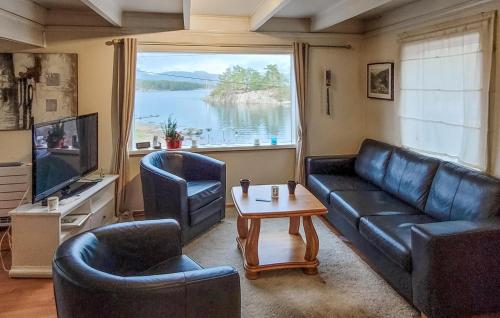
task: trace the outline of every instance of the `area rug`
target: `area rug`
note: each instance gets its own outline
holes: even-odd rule
[[[320,243],[318,258],[320,262],[318,275],[314,276],[304,275],[301,270],[288,270],[272,271],[261,273],[259,279],[250,281],[245,278],[241,255],[236,245],[236,213],[234,209],[227,209],[225,220],[186,246],[183,251],[203,266],[231,265],[237,269],[240,275],[241,287],[242,317],[251,318],[284,317],[288,318],[303,317],[344,317],[348,318],[367,317],[395,318],[420,317],[419,313],[396,292],[355,253],[343,242],[318,218],[313,219]],[[262,221],[261,233],[268,231],[288,231],[288,219],[267,219]]]

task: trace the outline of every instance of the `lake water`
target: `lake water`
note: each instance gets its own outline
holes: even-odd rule
[[[252,144],[255,138],[259,138],[262,143],[269,143],[272,136],[276,136],[279,143],[292,143],[292,112],[290,104],[276,105],[212,105],[203,101],[203,97],[210,94],[210,89],[179,91],[136,91],[135,113],[136,123],[136,131],[139,126],[155,127],[160,123],[167,120],[170,114],[176,119],[180,130],[187,128],[200,128],[204,130],[199,144]],[[153,135],[158,134],[157,128],[155,129],[143,129],[140,140],[135,141],[151,141]]]

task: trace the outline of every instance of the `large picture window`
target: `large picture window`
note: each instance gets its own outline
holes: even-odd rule
[[[190,147],[193,139],[199,147],[239,146],[252,145],[258,140],[261,145],[269,144],[273,141],[278,144],[294,144],[294,113],[292,90],[291,54],[239,54],[217,53],[142,52],[137,57],[136,93],[133,135],[133,145],[137,142],[152,141],[155,135],[165,145],[162,135],[161,124],[167,121],[169,117],[177,121],[179,130],[184,137],[184,147]]]

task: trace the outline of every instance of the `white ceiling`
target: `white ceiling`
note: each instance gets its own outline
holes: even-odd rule
[[[113,0],[122,7],[123,11],[144,12],[167,13],[182,13],[183,4],[183,0]]]
[[[251,16],[256,10],[263,1],[264,0],[191,0],[191,13],[197,15],[205,15],[228,16]]]
[[[381,15],[386,12],[393,10],[408,4],[419,1],[421,0],[394,0],[391,2],[386,4],[366,12],[358,16],[358,18],[364,19],[368,19],[376,17]]]
[[[88,9],[86,5],[85,5],[79,0],[33,0],[34,2],[47,9]]]
[[[123,11],[145,12],[166,13],[182,13],[182,8],[183,0],[111,0],[117,5],[121,7]],[[47,9],[89,9],[81,0],[33,0],[34,2]]]
[[[386,12],[419,0],[378,0],[379,5],[372,9],[378,1],[359,0],[98,0],[31,0],[46,9],[61,9],[93,11],[112,25],[120,26],[122,12],[143,12],[184,14],[184,21],[188,21],[186,25],[189,26],[189,19],[191,15],[226,16],[236,16],[249,17],[251,22],[255,24],[257,29],[272,17],[297,18],[310,18],[313,23],[321,18],[321,23],[311,27],[311,31],[322,31],[345,20],[358,21],[376,18]],[[183,12],[183,5],[185,1],[190,4],[190,12]],[[352,16],[342,16],[346,12]],[[337,17],[338,8],[341,11]],[[367,8],[362,10],[363,6]],[[324,14],[328,12],[332,14]]]

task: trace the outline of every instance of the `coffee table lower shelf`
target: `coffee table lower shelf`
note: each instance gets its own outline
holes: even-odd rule
[[[312,261],[305,260],[306,250],[306,244],[300,234],[276,233],[261,233],[259,237],[258,248],[258,265],[249,265],[245,256],[246,238],[236,237],[238,247],[242,254],[244,261],[244,266],[247,279],[254,279],[258,278],[258,273],[262,271],[274,270],[292,268],[302,268],[305,274],[313,275],[317,274],[317,267],[320,263],[316,258]]]

